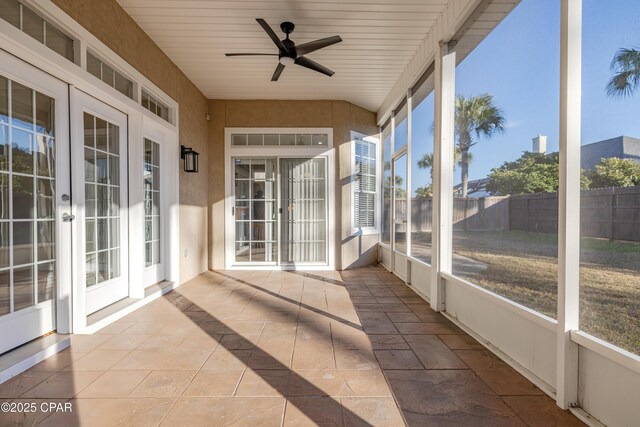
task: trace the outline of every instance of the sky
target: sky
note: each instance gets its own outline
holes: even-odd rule
[[[495,167],[517,158],[526,150],[531,150],[533,137],[542,134],[548,137],[548,151],[558,151],[559,115],[559,14],[560,0],[523,0],[485,40],[459,64],[456,70],[456,93],[471,96],[487,93],[493,95],[495,104],[501,108],[506,119],[505,133],[482,139],[472,148],[473,160],[469,169],[470,180],[484,178]],[[582,145],[622,135],[640,138],[640,92],[628,98],[611,98],[606,93],[606,84],[613,73],[610,68],[611,61],[619,48],[640,48],[640,32],[638,28],[640,13],[640,0],[583,0]],[[418,169],[415,164],[427,152],[432,152],[433,92],[415,108],[412,117],[412,156],[414,165],[412,169],[412,191],[430,181],[429,171]],[[454,183],[460,183],[460,172],[456,169]]]

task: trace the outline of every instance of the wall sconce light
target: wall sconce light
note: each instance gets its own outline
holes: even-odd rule
[[[186,147],[183,145],[181,145],[181,159],[184,160],[184,171],[190,173],[198,173],[198,159],[199,153],[194,150],[190,147]]]

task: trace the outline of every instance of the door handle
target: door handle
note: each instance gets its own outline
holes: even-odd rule
[[[75,219],[75,215],[71,215],[67,213],[64,213],[62,216],[62,221],[65,222],[70,222],[74,220]]]

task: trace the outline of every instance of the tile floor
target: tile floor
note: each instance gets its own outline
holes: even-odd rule
[[[208,272],[91,336],[73,336],[71,347],[0,386],[0,400],[22,402],[70,402],[74,412],[0,414],[1,425],[105,426],[114,425],[188,425],[299,426],[308,425],[349,426],[455,425],[522,426],[568,426],[581,424],[574,416],[560,410],[549,397],[435,311],[381,266],[342,272]]]

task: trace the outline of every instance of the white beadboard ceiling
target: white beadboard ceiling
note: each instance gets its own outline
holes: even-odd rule
[[[228,0],[118,0],[122,7],[199,88],[209,99],[344,99],[376,112],[437,20],[446,8],[448,0],[272,0],[268,1]],[[277,64],[277,57],[225,57],[224,52],[248,52],[277,53],[277,49],[254,18],[264,18],[280,36],[279,23],[292,20],[297,26],[291,37],[297,44],[337,34],[342,37],[343,42],[312,53],[307,56],[331,69],[337,73],[331,78],[298,66],[288,66],[278,82],[271,82],[270,78]]]

